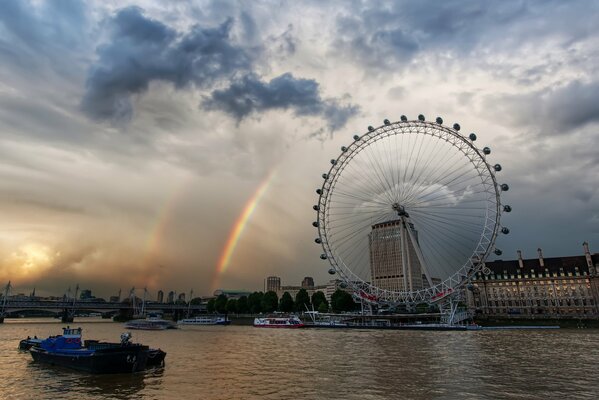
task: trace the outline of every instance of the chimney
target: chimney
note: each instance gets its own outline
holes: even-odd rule
[[[540,267],[544,267],[544,261],[542,251],[542,249],[540,248],[537,249],[538,254]]]
[[[596,271],[593,265],[588,243],[586,240],[583,244],[584,253],[588,268],[591,275],[595,275]]]
[[[523,269],[523,263],[522,254],[521,250],[517,250],[518,260],[519,267],[522,271]]]

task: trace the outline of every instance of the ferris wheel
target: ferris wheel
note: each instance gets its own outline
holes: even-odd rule
[[[500,194],[510,189],[506,183],[498,184],[495,176],[502,168],[500,164],[491,165],[488,160],[491,150],[488,146],[480,149],[475,145],[476,136],[473,132],[466,137],[459,133],[460,126],[447,127],[439,117],[433,122],[427,122],[422,114],[415,121],[403,116],[396,122],[385,121],[378,129],[370,126],[364,135],[355,135],[351,144],[341,147],[341,154],[331,161],[330,170],[322,175],[323,185],[317,189],[318,203],[313,206],[318,218],[312,223],[318,230],[316,241],[325,250],[319,258],[330,261],[329,274],[338,274],[342,286],[351,289],[356,296],[368,302],[380,304],[398,304],[435,303],[454,293],[476,273],[486,269],[484,262],[491,252],[500,255],[502,250],[495,248],[495,240],[499,232],[507,234],[509,229],[500,225],[501,212],[511,212],[511,206],[501,204]]]

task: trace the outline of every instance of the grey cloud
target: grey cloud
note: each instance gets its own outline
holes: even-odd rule
[[[291,109],[297,116],[321,116],[328,121],[329,128],[333,131],[343,127],[348,120],[358,112],[358,107],[354,105],[341,105],[338,100],[333,99],[327,100],[322,99],[319,92],[319,85],[315,80],[296,78],[289,72],[273,79],[269,82],[264,82],[254,75],[248,75],[237,81],[226,89],[213,91],[210,96],[204,99],[203,105],[210,109],[223,111],[233,116],[239,121],[253,113],[276,109]]]
[[[588,124],[599,122],[599,82],[584,83],[580,81],[572,81],[565,85],[557,87],[544,89],[524,94],[493,96],[488,97],[485,102],[486,106],[497,110],[503,116],[502,120],[512,125],[522,125],[536,127],[546,134],[565,134],[573,132],[577,129]]]
[[[232,23],[231,18],[215,28],[204,28],[196,25],[188,32],[182,35],[158,21],[145,17],[138,7],[130,7],[119,11],[111,22],[112,30],[109,43],[98,49],[99,61],[90,71],[87,83],[87,91],[82,102],[82,108],[89,117],[99,120],[125,121],[131,118],[133,110],[131,97],[145,92],[152,81],[159,80],[169,82],[180,88],[192,84],[198,87],[206,87],[212,85],[219,79],[249,70],[251,63],[251,56],[243,49],[233,44],[230,38]]]
[[[515,49],[537,43],[543,43],[549,38],[554,38],[565,47],[578,40],[594,35],[593,27],[597,22],[596,15],[597,3],[586,1],[569,2],[567,6],[560,2],[541,2],[517,1],[489,2],[454,0],[440,2],[431,0],[427,1],[395,1],[382,6],[377,2],[358,2],[347,12],[340,12],[336,20],[336,38],[333,42],[332,52],[340,51],[355,62],[375,70],[392,70],[406,65],[415,60],[419,53],[450,54],[455,57],[490,56],[496,53],[506,52],[513,53]]]

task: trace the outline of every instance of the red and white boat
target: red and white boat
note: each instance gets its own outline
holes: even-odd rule
[[[269,316],[261,318],[254,318],[254,327],[273,328],[299,328],[304,327],[304,323],[296,316],[281,317],[279,316]]]

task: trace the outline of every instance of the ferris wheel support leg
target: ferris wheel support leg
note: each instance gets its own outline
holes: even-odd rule
[[[405,232],[408,231],[403,223],[400,226],[400,236],[401,256],[402,260],[403,290],[407,290],[408,286],[407,277],[407,244]]]
[[[407,232],[409,236],[414,248],[421,267],[427,279],[428,283],[431,288],[434,286],[432,280],[431,274],[429,272],[425,262],[419,245],[410,229],[404,226],[407,223],[404,217],[401,217],[404,228]]]

